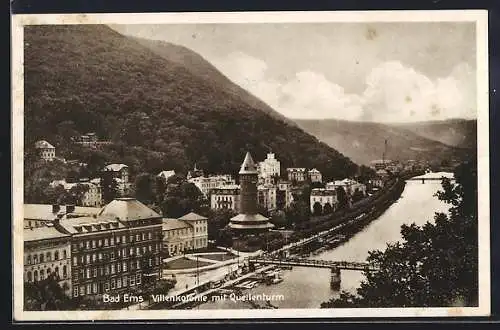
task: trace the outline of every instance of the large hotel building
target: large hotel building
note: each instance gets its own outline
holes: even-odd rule
[[[72,206],[61,212],[61,207],[52,207],[53,214],[48,214],[46,205],[25,205],[25,211],[33,212],[37,209],[47,216],[44,226],[39,226],[39,216],[36,226],[26,226],[26,222],[34,224],[33,215],[25,214],[25,282],[29,282],[42,280],[57,271],[60,279],[66,281],[64,287],[74,297],[116,292],[140,285],[149,280],[155,281],[161,277],[162,216],[133,198],[118,198],[101,209],[95,208],[87,208],[77,211]],[[41,260],[39,251],[44,251],[45,258]],[[55,260],[57,269],[51,267]],[[50,260],[46,259],[50,253]]]

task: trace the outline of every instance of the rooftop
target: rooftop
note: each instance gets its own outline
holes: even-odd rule
[[[23,232],[23,238],[24,242],[38,241],[48,239],[60,238],[69,237],[70,235],[62,233],[53,227],[45,226],[47,227],[26,228]]]
[[[159,218],[161,216],[153,210],[134,198],[117,198],[102,208],[98,215],[101,216],[110,216],[116,218],[121,221],[139,220],[142,219]]]
[[[111,171],[115,172],[120,171],[124,168],[128,168],[128,166],[124,164],[110,164],[106,166],[105,166],[104,170],[107,171]]]
[[[239,174],[257,174],[257,168],[255,163],[252,158],[251,154],[248,151],[245,156],[245,158],[242,164],[240,169]]]
[[[187,228],[191,228],[191,225],[188,223],[178,219],[163,218],[162,230],[165,231],[179,229]]]
[[[203,216],[197,214],[193,212],[191,212],[179,218],[179,220],[191,221],[202,220],[207,220],[207,218]]]
[[[35,143],[35,148],[46,148],[55,149],[55,147],[48,142],[44,140],[40,140]]]
[[[60,210],[56,213],[53,213],[53,208],[51,204],[24,204],[24,219],[37,220],[46,220],[51,221],[57,218],[57,213],[66,213],[66,207],[63,205],[60,206]],[[74,211],[70,213],[85,216],[91,216],[95,214],[99,213],[100,208],[90,207],[86,207],[76,206]]]
[[[100,216],[95,218],[93,217],[86,217],[70,218],[60,221],[60,225],[66,230],[72,234],[83,233],[96,232],[115,229],[120,229],[125,228],[124,224],[113,218],[109,216]]]

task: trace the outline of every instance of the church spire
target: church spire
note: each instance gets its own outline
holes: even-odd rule
[[[254,161],[253,160],[251,155],[250,152],[247,152],[244,160],[242,164],[240,169],[239,174],[257,174],[257,169]]]

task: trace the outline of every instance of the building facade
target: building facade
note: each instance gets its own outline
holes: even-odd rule
[[[51,188],[60,185],[68,192],[73,188],[79,185],[86,187],[86,190],[81,197],[81,199],[77,201],[78,206],[93,207],[97,207],[101,206],[102,200],[101,186],[90,182],[67,183],[65,180],[57,180],[50,183]]]
[[[277,208],[277,187],[274,185],[266,184],[268,185],[259,185],[258,188],[258,205],[264,208],[269,211],[274,210]]]
[[[41,159],[47,161],[52,161],[55,159],[56,155],[56,151],[55,147],[48,142],[44,140],[40,140],[35,143],[35,148],[37,151]]]
[[[210,204],[212,209],[230,209],[236,211],[234,212],[239,212],[240,208],[240,189],[239,185],[228,185],[222,187],[216,188],[211,190],[210,195]]]
[[[162,227],[163,233],[163,247],[169,254],[171,256],[179,255],[193,250],[205,248],[208,246],[208,227],[207,218],[193,213],[189,213],[178,219],[163,219],[163,223]]]
[[[265,182],[266,179],[270,179],[274,177],[279,177],[281,172],[280,171],[280,162],[275,158],[275,154],[273,153],[268,153],[266,159],[258,164],[259,178],[259,179],[263,178]]]
[[[302,182],[306,181],[307,177],[307,173],[305,168],[287,168],[287,173],[288,179],[289,181],[298,182]]]
[[[311,190],[310,199],[310,205],[311,209],[310,210],[312,214],[315,214],[315,207],[316,209],[318,204],[320,207],[320,214],[323,214],[325,211],[325,209],[332,212],[337,209],[338,201],[336,191],[322,188],[315,188]]]
[[[317,182],[321,183],[322,181],[322,175],[320,171],[314,168],[310,170],[309,169],[308,174],[309,180],[312,182]]]
[[[344,189],[349,196],[351,196],[357,191],[359,191],[363,193],[363,195],[366,195],[366,185],[360,183],[354,180],[346,178],[347,179],[332,181],[334,182],[329,182],[325,185],[327,190],[335,190],[340,187]]]
[[[67,217],[56,224],[61,232],[65,232],[71,234],[71,255],[72,293],[73,297],[119,292],[131,287],[139,286],[146,281],[155,281],[161,277],[161,266],[160,254],[162,246],[162,227],[161,216],[138,201],[132,198],[118,198],[102,208],[96,216],[90,217]]]
[[[209,198],[209,193],[210,195],[211,190],[216,189],[222,187],[226,185],[235,185],[235,180],[229,175],[213,175],[206,177],[202,176],[189,179],[188,178],[188,182],[193,183],[202,193],[205,197]]]
[[[70,262],[71,258],[70,239],[70,235],[58,231],[52,224],[48,226],[24,229],[23,233],[24,247],[24,282],[34,283],[45,280],[50,276],[53,276],[64,291],[67,296],[71,296],[71,290],[72,286],[71,279],[71,266]]]

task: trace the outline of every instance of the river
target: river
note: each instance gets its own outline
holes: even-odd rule
[[[433,196],[441,187],[440,181],[428,181],[423,184],[419,181],[407,181],[405,188],[400,199],[386,210],[379,218],[375,220],[344,244],[332,250],[326,251],[310,258],[326,260],[365,261],[369,251],[378,249],[383,250],[388,242],[395,242],[401,239],[400,229],[401,225],[414,223],[422,225],[429,221],[433,222],[435,212],[446,212],[450,206]],[[284,298],[277,299],[270,303],[281,308],[319,308],[321,303],[339,295],[339,291],[330,290],[330,269],[295,267],[291,270],[282,270],[284,281],[278,284],[267,286],[263,284],[245,292],[251,294],[280,295]],[[354,293],[365,275],[357,271],[342,270],[341,279],[341,289]],[[196,307],[200,309],[244,309],[251,308],[247,302],[226,299],[207,303]],[[258,302],[261,306],[265,302]]]

